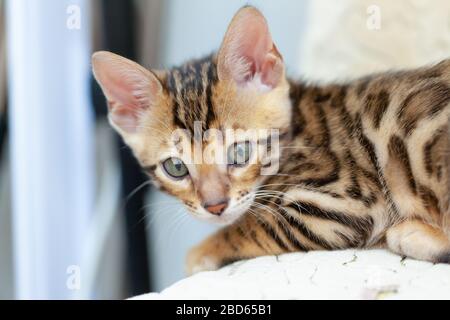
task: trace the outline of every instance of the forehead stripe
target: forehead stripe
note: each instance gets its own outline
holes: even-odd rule
[[[212,103],[212,85],[214,85],[217,81],[216,66],[212,63],[211,62],[208,69],[207,78],[207,82],[208,84],[206,90],[206,103],[207,107],[206,126],[209,127],[211,123],[211,122],[215,120],[216,116]]]
[[[166,89],[172,100],[173,121],[174,125],[183,129],[189,129],[193,134],[194,124],[195,121],[201,121],[203,129],[207,130],[212,122],[216,119],[216,115],[212,99],[213,86],[217,83],[218,78],[215,64],[212,55],[202,59],[189,62],[179,67],[175,67],[168,72],[166,84],[165,82]]]

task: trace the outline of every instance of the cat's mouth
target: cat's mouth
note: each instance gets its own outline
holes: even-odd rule
[[[189,210],[194,216],[202,220],[221,225],[227,225],[232,223],[239,218],[249,210],[254,200],[255,194],[251,193],[246,196],[238,200],[236,199],[231,199],[226,209],[219,215],[215,215],[210,213],[203,208],[200,210]]]

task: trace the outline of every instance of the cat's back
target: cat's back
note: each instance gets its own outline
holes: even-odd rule
[[[334,169],[338,171],[336,183],[342,183],[344,191],[357,180],[360,186],[372,184],[367,172],[376,177],[378,186],[384,195],[385,206],[394,220],[414,216],[435,222],[442,219],[443,212],[448,211],[449,177],[449,159],[450,71],[450,58],[435,65],[404,71],[395,71],[376,74],[345,83],[313,86],[299,85],[292,90],[294,105],[293,130],[298,143],[304,148],[313,146],[328,151],[323,153],[314,160],[326,159],[325,154],[332,154]],[[361,174],[355,177],[355,167],[362,167]],[[366,189],[374,190],[374,186]]]
[[[449,175],[448,165],[449,141],[450,86],[450,60],[445,60],[439,64],[414,70],[377,75],[367,83],[367,87],[361,98],[360,104],[363,132],[372,143],[380,170],[381,179],[385,180],[387,195],[391,197],[397,218],[401,219],[413,216],[434,222],[441,222],[444,212],[448,211]]]

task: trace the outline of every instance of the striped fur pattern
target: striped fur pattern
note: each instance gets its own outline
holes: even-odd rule
[[[318,85],[287,79],[283,72],[279,78],[273,76],[270,81],[278,84],[270,90],[252,90],[254,84],[243,89],[225,74],[220,52],[166,71],[145,73],[155,84],[149,109],[140,113],[138,132],[128,133],[112,121],[155,184],[182,201],[193,215],[215,222],[228,223],[225,227],[206,239],[191,251],[187,260],[188,273],[214,269],[237,260],[259,256],[298,251],[356,248],[387,248],[402,255],[435,262],[450,263],[449,212],[449,183],[450,60],[416,70],[380,73],[344,83]],[[190,177],[176,182],[165,175],[160,163],[168,157],[176,156],[183,160],[183,152],[171,138],[171,133],[178,128],[193,133],[195,121],[200,121],[204,130],[275,128],[280,131],[279,170],[268,176],[260,176],[260,169],[265,165],[259,162],[240,168],[205,164],[187,165]],[[230,199],[229,210],[221,217],[208,214],[202,207],[202,198],[222,194]],[[102,74],[100,63],[94,59],[94,70],[111,106],[114,99]],[[259,12],[253,8],[244,8],[246,15],[256,16],[264,24]],[[277,66],[278,52],[273,45],[270,58]],[[215,142],[205,142],[205,148]]]
[[[450,246],[447,223],[449,206],[448,170],[450,95],[450,59],[435,66],[416,70],[375,75],[344,84],[312,85],[290,80],[290,95],[293,111],[291,127],[291,137],[283,147],[282,164],[279,173],[271,177],[260,186],[260,194],[249,213],[235,224],[227,227],[192,251],[189,262],[193,265],[201,261],[203,266],[210,266],[212,259],[217,267],[231,261],[262,255],[296,251],[358,248],[387,247],[400,254],[435,262],[449,262]],[[217,261],[214,257],[213,251],[223,256]],[[200,257],[210,257],[203,261]]]

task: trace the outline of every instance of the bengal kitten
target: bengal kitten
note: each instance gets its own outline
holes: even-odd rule
[[[271,38],[266,20],[258,10],[252,7],[244,7],[234,16],[218,53],[166,71],[150,71],[131,61],[108,52],[97,52],[92,57],[93,71],[108,101],[110,122],[133,151],[142,166],[157,186],[184,202],[193,216],[227,225],[188,253],[187,268],[189,273],[216,269],[235,260],[296,251],[386,247],[396,253],[416,259],[450,263],[450,242],[445,221],[449,207],[449,164],[450,60],[416,70],[375,74],[351,82],[317,85],[291,80],[286,77],[282,58]],[[173,133],[178,128],[193,134],[195,121],[200,121],[203,130],[214,128],[220,130],[269,128],[278,130],[279,153],[274,152],[280,168],[269,175],[260,175],[266,164],[259,160],[251,162],[254,142],[244,135],[237,134],[234,140],[226,141],[228,164],[191,163]],[[215,148],[217,141],[205,141],[202,148]],[[269,148],[272,135],[265,138]]]

